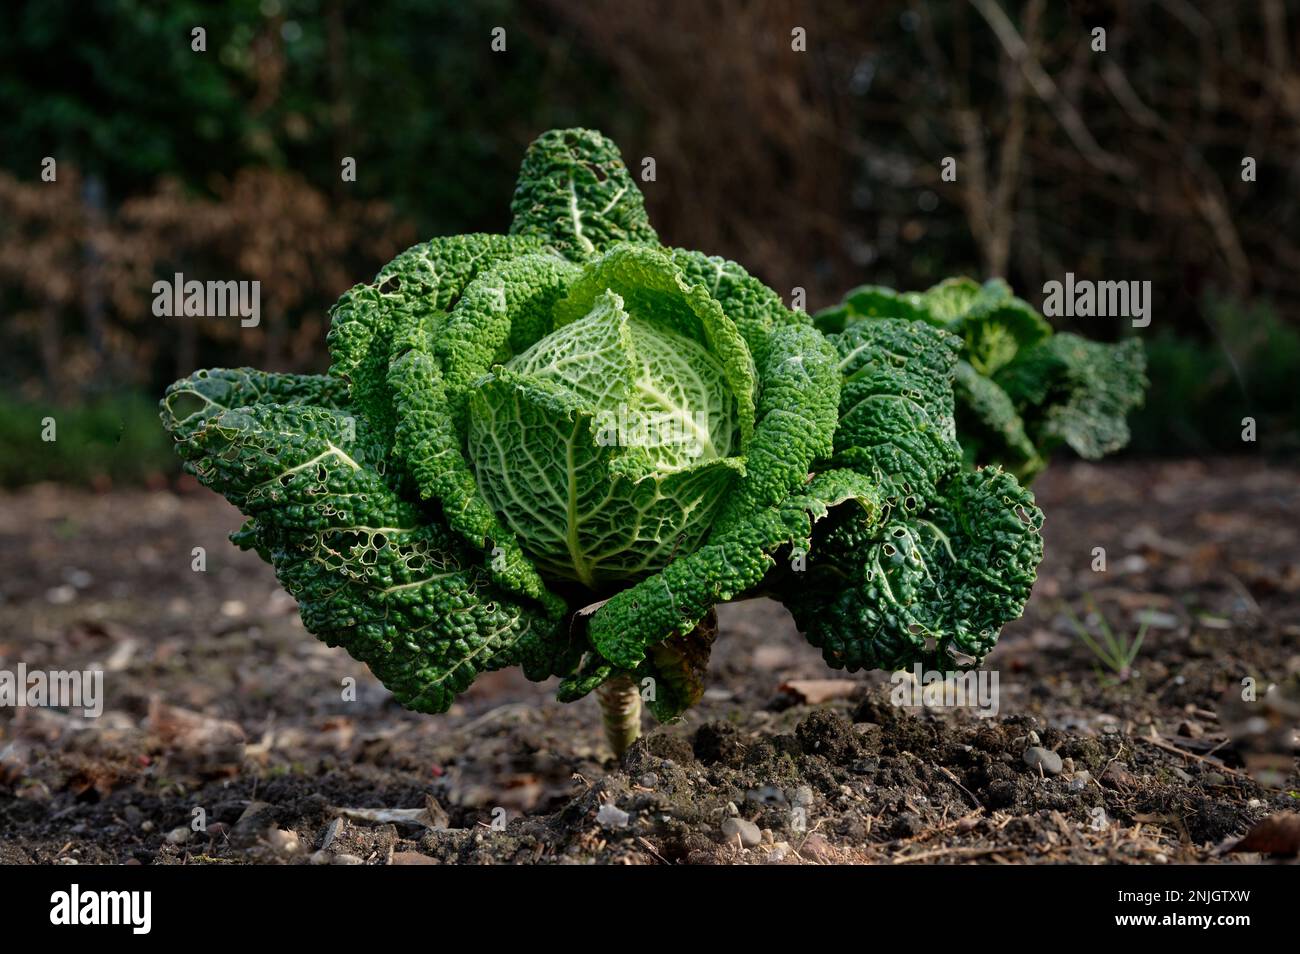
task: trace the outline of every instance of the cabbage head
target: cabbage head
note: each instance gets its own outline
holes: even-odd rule
[[[902,320],[873,322],[827,336],[734,261],[659,244],[638,189],[612,142],[594,131],[571,129],[544,133],[523,157],[508,234],[465,234],[431,239],[400,254],[373,278],[346,291],[332,310],[327,374],[299,375],[240,368],[200,370],[167,389],[160,411],[187,469],[242,510],[247,520],[232,539],[269,561],[311,632],[364,661],[405,707],[443,712],[479,673],[517,664],[533,680],[559,676],[559,698],[578,699],[614,676],[653,680],[652,711],[673,719],[702,695],[716,604],[762,594],[782,599],[831,665],[852,669],[980,659],[1025,604],[1041,554],[1041,513],[1013,477],[995,469],[963,474],[954,421],[953,389],[961,341],[943,330]]]

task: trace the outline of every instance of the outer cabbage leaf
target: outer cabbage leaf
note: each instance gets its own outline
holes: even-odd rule
[[[894,318],[852,324],[845,333],[829,336],[839,351],[844,378],[834,462],[860,470],[881,500],[879,510],[843,510],[817,527],[805,569],[776,570],[766,584],[788,607],[811,642],[822,648],[831,666],[899,668],[921,660],[950,664],[953,652],[979,659],[992,646],[1003,624],[1021,613],[1042,554],[1041,517],[1030,495],[1008,474],[994,470],[960,472],[961,451],[955,438],[953,384],[959,342],[953,335],[925,323]]]
[[[813,321],[818,329],[827,334],[841,333],[853,324],[867,318],[898,318],[914,321],[931,321],[918,293],[901,293],[883,286],[863,285],[849,291],[840,304],[826,308],[816,314]]]
[[[341,410],[347,406],[348,396],[345,383],[329,376],[266,372],[249,368],[232,369],[200,369],[168,386],[160,403],[160,417],[165,428],[176,441],[186,440],[208,423],[210,419],[226,410],[263,403],[302,404]],[[241,528],[230,535],[231,541],[240,548],[257,552],[267,563],[271,562],[271,555],[260,542],[256,521],[250,518]],[[185,464],[185,469],[192,472],[192,466]],[[356,428],[354,419],[349,426]]]
[[[805,573],[786,573],[776,586],[802,631],[832,667],[900,669],[922,661],[930,668],[950,669],[960,664],[957,654],[977,663],[993,646],[1003,625],[1021,615],[1042,556],[1041,515],[1031,496],[1012,476],[996,469],[959,473],[944,485],[944,496],[918,515],[904,514],[881,522],[853,514],[832,524],[814,540]]]
[[[1139,341],[1133,338],[1117,344],[1094,342],[1069,333],[1055,335],[1026,352],[997,375],[996,381],[1021,410],[1027,433],[1043,451],[1064,442],[1083,458],[1095,459],[1125,446],[1130,435],[1125,415],[1143,403],[1146,385],[1145,354]]]
[[[1030,479],[1041,470],[1045,462],[1025,432],[1024,425],[1011,399],[998,384],[978,372],[965,361],[958,361],[954,383],[957,422],[964,458],[968,467],[973,468],[986,460],[998,460],[1021,481]]]
[[[480,269],[509,257],[540,251],[543,243],[535,238],[480,234],[467,234],[433,239],[407,249],[381,270],[373,282],[355,286],[343,294],[331,310],[331,325],[327,340],[332,362],[329,373],[347,384],[353,405],[366,418],[384,447],[390,447],[399,416],[387,378],[394,341],[418,327],[434,332],[442,323],[448,311]]]
[[[1136,341],[1118,347],[1087,341],[1070,334],[1052,335],[1052,328],[1030,304],[1014,296],[1006,282],[996,278],[980,285],[968,278],[948,279],[922,293],[901,293],[875,286],[864,286],[849,293],[841,304],[819,313],[814,320],[819,329],[833,336],[877,319],[895,317],[937,326],[962,338],[962,364],[955,383],[958,422],[967,466],[998,463],[1026,481],[1041,471],[1052,448],[1065,442],[1084,457],[1095,458],[1122,447],[1129,440],[1125,414],[1140,404],[1145,386],[1144,358]]]
[[[758,410],[759,422],[747,450],[746,471],[724,511],[717,516],[713,536],[722,536],[744,523],[752,513],[777,504],[805,482],[813,461],[829,455],[836,426],[840,391],[839,371],[834,350],[815,329],[802,324],[780,327],[770,334],[761,375],[762,389]]]
[[[691,284],[703,285],[711,297],[720,304],[724,313],[734,322],[748,346],[755,365],[761,368],[766,360],[769,335],[776,329],[786,325],[810,323],[807,315],[787,309],[778,294],[733,261],[695,251],[675,248],[671,252],[672,261],[680,268],[686,281]]]
[[[232,369],[203,369],[175,382],[167,388],[160,403],[160,415],[165,428],[177,440],[184,439],[221,411],[260,403],[305,404],[338,409],[344,408],[349,400],[345,384],[328,376],[266,372],[248,368]]]
[[[839,401],[839,425],[834,435],[835,463],[868,473],[895,504],[914,510],[937,495],[937,485],[960,464],[961,457],[955,436],[952,383],[959,344],[957,338],[927,324],[897,319],[880,319],[852,325],[845,333],[829,337],[841,356],[839,366],[844,379]]]
[[[952,327],[979,302],[999,295],[1006,288],[1005,284],[999,283],[989,286],[983,286],[968,277],[956,277],[943,280],[920,294],[918,302],[928,321],[943,326]]]
[[[390,357],[385,383],[399,421],[394,432],[394,449],[411,475],[421,497],[437,500],[450,527],[483,553],[495,581],[513,591],[540,600],[557,616],[565,611],[562,602],[549,594],[539,574],[483,495],[462,450],[465,439],[465,400],[476,378],[488,370],[491,361],[507,352],[514,332],[514,315],[539,334],[548,329],[537,314],[546,312],[564,290],[574,268],[559,257],[535,253],[493,263],[471,281],[450,312],[432,321],[420,320],[417,310],[408,312],[409,318],[397,322],[389,343]]]
[[[514,217],[510,234],[537,236],[574,261],[605,250],[618,241],[658,244],[658,238],[644,209],[644,199],[613,142],[596,131],[576,128],[547,131],[532,143],[525,154],[511,206]]]
[[[995,296],[982,295],[970,309],[954,324],[953,329],[964,341],[963,357],[982,375],[991,376],[1015,359],[1019,354],[1052,334],[1052,329],[1039,313],[1027,303],[1008,294]]]
[[[654,717],[663,724],[677,719],[688,709],[700,701],[704,694],[712,645],[718,634],[717,613],[711,612],[693,629],[687,633],[675,636],[650,648],[645,659],[632,676],[639,685],[647,678],[653,680],[654,693],[647,703]]]
[[[492,584],[473,554],[439,523],[398,497],[381,476],[354,419],[335,409],[305,405],[263,404],[221,411],[183,435],[177,449],[201,482],[224,495],[250,517],[257,548],[268,555],[284,588],[298,600],[305,627],[330,645],[340,645],[368,666],[404,706],[426,712],[443,712],[478,673],[519,663],[535,679],[572,664],[554,618],[532,603],[516,601]]]

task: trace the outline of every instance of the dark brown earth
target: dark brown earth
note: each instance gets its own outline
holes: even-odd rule
[[[229,863],[607,862],[647,863],[1206,862],[1260,861],[1262,855],[1224,850],[1266,816],[1300,809],[1300,777],[1288,734],[1296,713],[1287,690],[1300,674],[1300,470],[1240,461],[1093,466],[1060,462],[1035,488],[1046,514],[1047,558],[1025,618],[1009,626],[988,665],[999,675],[1000,712],[984,720],[967,710],[896,708],[887,675],[829,671],[776,604],[760,601],[723,608],[707,698],[679,724],[650,730],[619,766],[603,757],[595,702],[558,705],[551,684],[531,685],[515,672],[483,677],[445,717],[422,716],[400,710],[361,665],[310,638],[268,567],[224,540],[240,521],[235,511],[209,492],[133,491],[93,494],[45,486],[0,496],[0,670],[105,667],[106,707],[98,720],[54,709],[0,708],[0,863]],[[1132,671],[1122,679],[1105,669],[1074,632],[1064,609],[1086,616],[1085,593],[1118,633],[1134,634],[1145,612],[1150,626]],[[783,683],[846,678],[852,683],[803,687],[834,698],[811,706]],[[748,849],[722,831],[732,816],[754,824],[760,844]],[[1023,755],[1033,745],[1060,757],[1059,775],[1026,764]],[[1261,702],[1241,701],[1245,678],[1256,679]],[[190,569],[195,546],[206,547],[207,572]],[[1106,548],[1107,572],[1093,572],[1094,547]],[[357,680],[356,701],[344,701],[342,679]],[[207,831],[192,831],[195,809],[203,809]]]

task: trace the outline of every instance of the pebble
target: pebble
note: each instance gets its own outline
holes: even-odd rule
[[[77,593],[76,589],[70,585],[64,584],[47,590],[45,596],[47,601],[54,605],[66,605],[72,602],[76,599]]]
[[[798,787],[794,793],[792,801],[795,805],[809,806],[813,803],[814,797],[811,786],[804,785]]]
[[[734,843],[738,840],[743,847],[750,848],[755,847],[761,843],[762,837],[760,829],[752,822],[736,817],[728,817],[722,822],[721,829],[725,840],[729,843]]]
[[[173,829],[166,834],[165,839],[168,844],[179,845],[186,843],[189,839],[191,832],[187,826],[182,826]]]
[[[1221,773],[1212,771],[1204,774],[1203,779],[1206,785],[1213,786],[1222,786],[1227,784],[1227,777]]]
[[[608,802],[601,806],[597,813],[596,820],[598,824],[607,829],[614,829],[627,827],[630,817],[628,813],[620,809],[612,803]]]
[[[298,835],[291,830],[279,829],[272,829],[267,833],[266,838],[272,849],[281,854],[289,855],[297,853],[300,848],[300,841]]]
[[[774,845],[765,858],[766,863],[771,864],[778,864],[784,861],[788,853],[789,849],[788,845],[784,842]]]
[[[322,839],[321,849],[327,849],[344,829],[346,825],[346,821],[341,816],[332,820],[326,829]]]
[[[332,863],[336,865],[359,865],[363,864],[363,860],[359,857],[353,854],[341,853],[334,856]]]
[[[333,859],[330,853],[322,849],[314,852],[310,857],[310,863],[313,865],[326,865],[331,864]]]
[[[1041,768],[1044,773],[1050,775],[1057,775],[1062,771],[1063,765],[1061,757],[1054,752],[1039,746],[1031,746],[1024,751],[1023,756],[1024,763],[1033,768]]]
[[[88,572],[79,568],[68,568],[64,570],[64,578],[67,583],[79,590],[88,588],[93,583],[94,577]]]
[[[641,777],[639,784],[644,788],[652,789],[656,788],[659,782],[659,776],[653,772],[648,772]]]
[[[1074,773],[1069,782],[1069,790],[1076,792],[1081,792],[1086,790],[1091,780],[1091,774],[1086,770],[1081,770]]]
[[[236,844],[251,845],[256,841],[260,833],[270,827],[274,821],[274,809],[270,804],[254,800],[247,805],[231,829],[230,837]]]

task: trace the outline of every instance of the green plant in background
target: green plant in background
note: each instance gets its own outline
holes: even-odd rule
[[[990,650],[1003,624],[1021,613],[1042,555],[1041,516],[1029,493],[1001,469],[963,471],[954,420],[953,387],[961,341],[941,328],[899,320],[862,323],[827,337],[734,262],[659,245],[637,188],[612,142],[589,130],[556,130],[539,137],[523,158],[509,235],[455,235],[414,246],[339,300],[332,313],[329,374],[305,377],[244,369],[199,371],[167,389],[161,415],[188,469],[249,517],[234,539],[271,562],[310,631],[364,661],[404,706],[439,713],[481,672],[518,664],[533,679],[561,676],[559,698],[571,701],[598,689],[611,745],[618,753],[636,737],[642,689],[656,717],[671,720],[700,698],[720,602],[762,594],[782,598],[831,666],[851,668],[974,663]]]
[[[1113,674],[1113,683],[1126,681],[1130,677],[1133,665],[1142,647],[1149,625],[1147,619],[1142,621],[1135,636],[1131,637],[1126,633],[1117,634],[1105,616],[1098,608],[1091,594],[1085,598],[1089,620],[1095,619],[1100,636],[1095,638],[1087,626],[1067,604],[1064,609],[1071,626],[1077,636],[1088,648]]]
[[[81,484],[105,482],[136,484],[148,478],[175,472],[175,459],[167,439],[156,427],[157,402],[141,394],[100,395],[81,405],[64,407],[0,396],[0,482],[0,486],[18,486],[47,480]],[[53,418],[54,440],[46,441],[46,418]]]
[[[1262,302],[1249,303],[1207,296],[1200,311],[1211,333],[1208,338],[1181,337],[1166,329],[1146,341],[1149,375],[1155,384],[1142,411],[1133,421],[1133,446],[1138,452],[1171,454],[1239,453],[1253,449],[1242,441],[1243,418],[1255,419],[1257,448],[1273,453],[1293,453],[1300,448],[1300,390],[1296,386],[1296,369],[1300,367],[1300,329],[1280,318],[1275,309]]]
[[[820,311],[813,320],[826,333],[842,332],[860,322],[884,318],[922,322],[945,330],[962,339],[955,380],[957,426],[968,467],[997,463],[1027,482],[1042,470],[1053,450],[1064,443],[1085,459],[1096,459],[1121,448],[1129,441],[1127,414],[1142,404],[1147,383],[1143,348],[1135,338],[1114,345],[1091,341],[1070,333],[1055,333],[1041,315],[998,278],[981,284],[967,278],[953,278],[922,292],[902,293],[879,286],[862,286],[848,293],[839,305]]]

